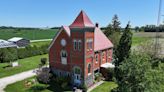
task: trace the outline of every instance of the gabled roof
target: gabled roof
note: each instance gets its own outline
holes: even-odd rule
[[[94,51],[96,51],[103,50],[108,48],[112,48],[113,46],[112,42],[110,41],[100,29],[96,27],[95,29],[94,36]]]
[[[75,20],[70,26],[71,28],[74,27],[81,27],[79,28],[88,27],[94,27],[94,25],[84,11],[81,11],[80,13]]]
[[[70,33],[70,28],[67,26],[63,26],[61,27],[65,30],[69,37],[70,37],[71,33],[70,35],[71,31]]]
[[[49,49],[48,47],[48,51],[52,46],[62,31],[65,31],[69,37],[71,36],[70,32],[71,34],[70,29],[68,26],[62,26],[60,30],[58,32],[54,37],[50,44]]]
[[[14,37],[10,39],[7,40],[10,41],[15,42],[20,40],[24,38],[18,37]]]
[[[81,11],[77,18],[75,20],[69,27],[67,26],[62,26],[62,27],[58,33],[54,36],[53,41],[52,41],[50,46],[49,49],[51,48],[51,47],[54,43],[57,38],[62,31],[64,31],[69,35],[67,36],[71,37],[71,33],[70,35],[71,31],[70,28],[79,28],[90,27],[95,28],[94,35],[94,51],[104,50],[105,49],[112,48],[113,46],[112,42],[107,38],[101,30],[102,29],[100,29],[97,27],[95,27],[86,14],[82,11]]]

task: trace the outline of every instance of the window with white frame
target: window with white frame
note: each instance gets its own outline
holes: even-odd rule
[[[78,40],[78,50],[81,51],[82,43],[82,41],[80,40]]]
[[[93,40],[94,39],[90,38],[88,39],[87,40],[87,51],[89,51],[93,49]]]
[[[67,63],[67,52],[64,50],[62,50],[60,54],[61,54],[61,63],[66,65]]]
[[[111,55],[109,54],[111,54],[109,49],[108,51],[108,58],[111,58]]]
[[[91,64],[88,64],[88,76],[91,72]]]
[[[102,60],[106,59],[105,58],[105,52],[102,52]]]
[[[77,49],[77,40],[73,40],[73,47],[76,52]]]
[[[95,57],[96,63],[98,63],[98,54],[96,54]]]
[[[82,42],[83,41],[79,40],[75,39],[77,40],[73,40],[73,47],[75,52],[76,50],[81,51],[82,46]]]

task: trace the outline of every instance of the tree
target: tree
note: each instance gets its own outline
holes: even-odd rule
[[[40,68],[36,71],[37,79],[39,82],[47,84],[50,80],[51,74],[50,73],[50,69],[46,67],[41,67],[43,68]]]
[[[137,26],[134,28],[135,32],[139,32],[139,29],[141,29]]]
[[[120,22],[117,15],[115,14],[112,20],[112,25],[113,31],[118,32],[120,32],[121,27],[120,26],[121,23]]]
[[[109,24],[106,28],[104,32],[105,35],[111,40],[114,45],[114,49],[115,51],[115,47],[116,49],[120,39],[120,35],[121,29],[120,24],[121,24],[119,20],[117,15],[114,15],[113,20],[112,18],[112,23]]]
[[[119,65],[124,59],[129,57],[130,53],[130,51],[132,43],[132,33],[130,28],[130,24],[128,23],[124,31],[122,36],[121,37],[118,45],[115,53],[115,60],[116,58],[115,65],[118,66],[119,66]]]
[[[122,36],[121,37],[120,42],[119,40],[119,45],[117,47],[115,51],[115,57],[114,55],[115,59],[115,62],[114,60],[115,66],[115,70],[114,68],[115,73],[115,77],[117,81],[118,81],[122,80],[122,76],[120,76],[120,72],[119,68],[118,68],[122,61],[123,63],[124,59],[128,58],[130,54],[132,41],[132,33],[130,29],[130,24],[128,23],[124,31]]]
[[[144,54],[135,54],[133,53],[130,57],[124,60],[118,68],[120,72],[119,71],[119,75],[123,78],[121,80],[117,81],[118,87],[112,91],[115,92],[164,92],[164,81],[163,83],[164,77],[164,64],[160,64],[159,62],[159,66],[155,68],[152,68],[151,61],[154,59],[151,59],[148,55]]]

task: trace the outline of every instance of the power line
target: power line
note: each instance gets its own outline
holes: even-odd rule
[[[155,56],[158,56],[159,52],[159,30],[161,18],[161,12],[162,4],[162,0],[160,0],[159,3],[158,17],[157,22],[157,27],[156,31],[155,44]]]

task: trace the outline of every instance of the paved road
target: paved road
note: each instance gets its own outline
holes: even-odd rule
[[[0,81],[0,92],[4,92],[3,88],[4,89],[7,85],[17,82],[18,81],[20,81],[30,77],[34,76],[35,74],[34,70],[31,70],[17,74],[7,77],[1,78]]]
[[[36,42],[47,41],[51,41],[53,39],[41,39],[39,40],[30,40],[30,42]]]

